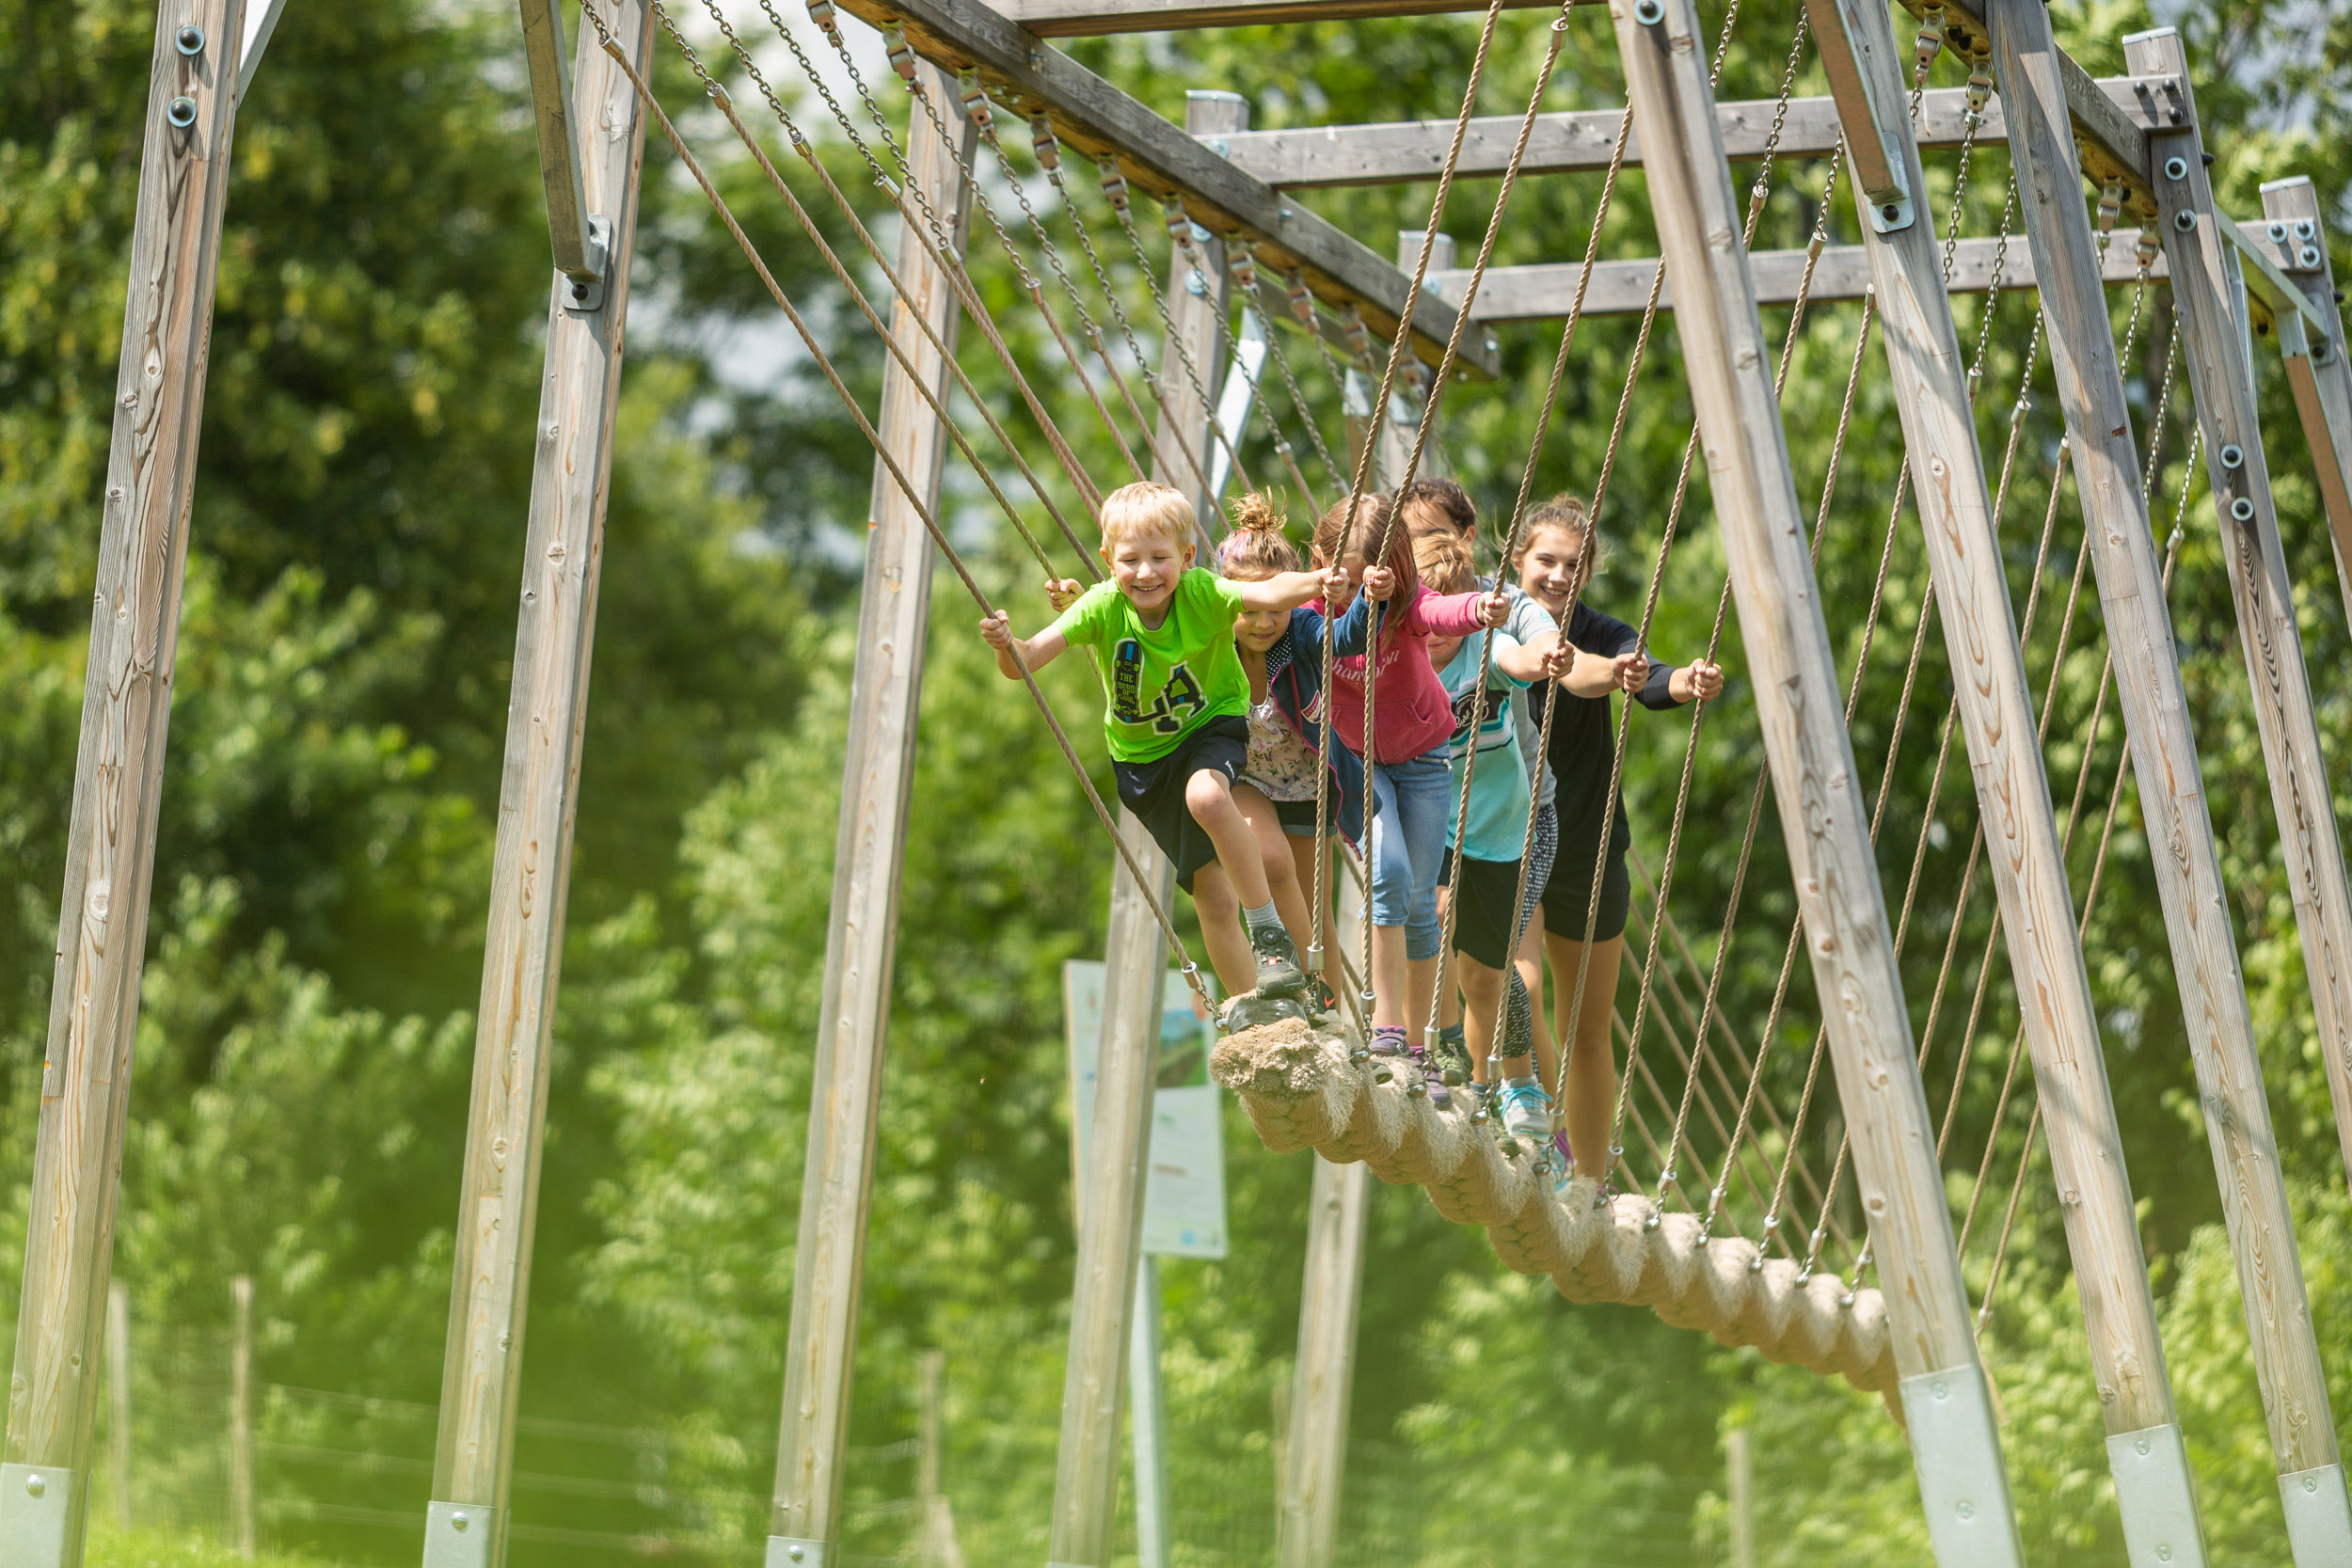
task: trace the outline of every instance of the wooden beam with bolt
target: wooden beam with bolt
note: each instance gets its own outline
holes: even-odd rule
[[[2324,313],[2332,329],[2324,336],[2303,330],[2300,318],[2290,313],[2277,319],[2280,349],[2330,529],[2338,579],[2348,618],[2352,618],[2352,350],[2348,352],[2315,188],[2308,178],[2298,177],[2264,184],[2265,239],[2296,268],[2290,276],[2313,309]]]

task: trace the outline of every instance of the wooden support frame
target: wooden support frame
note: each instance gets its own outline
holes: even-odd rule
[[[1079,37],[1128,32],[1412,16],[1486,9],[1483,0],[1004,0],[999,8],[1010,21],[1041,37]],[[1507,9],[1556,5],[1559,0],[1503,0]],[[1595,4],[1598,0],[1570,0],[1576,4]]]
[[[2352,1151],[2352,900],[2299,634],[2291,578],[2282,546],[2259,425],[2245,313],[2232,286],[2238,259],[2218,230],[2201,137],[2193,128],[2151,138],[2152,173],[2166,216],[2159,226],[2172,265],[2174,304],[2204,449],[2217,527],[2221,531],[2242,645],[2340,1138]],[[2328,1449],[2279,1448],[2292,1542],[2298,1562],[2352,1561],[2352,1499],[2336,1456],[2325,1384],[2292,1391],[2328,1435]],[[2185,51],[2177,30],[2162,28],[2126,37],[2125,57],[2186,73]],[[2327,1467],[2325,1502],[2302,1479]],[[2301,1286],[2298,1258],[2292,1283]]]
[[[586,29],[574,66],[572,119],[585,129],[581,171],[585,206],[606,225],[611,277],[595,301],[576,308],[578,282],[558,272],[551,294],[493,875],[436,1456],[423,1560],[430,1568],[493,1568],[503,1560],[509,1479],[525,1337],[533,1227],[611,464],[645,124],[634,87]],[[653,16],[645,0],[618,0],[610,11],[612,35],[637,63],[646,59]]]
[[[1366,1233],[1371,1199],[1371,1170],[1359,1160],[1337,1165],[1317,1153],[1314,1163],[1288,1444],[1278,1505],[1278,1561],[1280,1568],[1331,1568],[1336,1563]]]
[[[1297,190],[1438,180],[1455,127],[1452,120],[1421,120],[1262,130],[1228,137],[1228,154],[1238,167],[1279,190]],[[1715,111],[1728,158],[1756,160],[1770,150],[1781,160],[1826,156],[1839,147],[1840,128],[1836,99],[1807,96],[1788,101],[1784,119],[1778,100],[1722,101]],[[1605,171],[1613,158],[1622,110],[1545,112],[1536,117],[1519,169],[1523,175]],[[1455,171],[1458,178],[1499,177],[1506,168],[1522,125],[1522,116],[1476,116],[1470,123]],[[2162,77],[2097,78],[2096,85],[2129,121],[2143,131],[2166,125],[2178,84]],[[1954,150],[1968,140],[1966,90],[1938,87],[1925,92],[1913,131],[1922,150]],[[1972,140],[1978,146],[1997,145],[2007,138],[2000,104],[1995,99]],[[1643,155],[1638,135],[1629,137],[1624,165],[1639,167]]]
[[[1870,261],[1865,245],[1825,246],[1806,286],[1806,250],[1752,251],[1750,259],[1759,306],[1790,306],[1802,295],[1811,304],[1859,299],[1873,286]],[[1470,311],[1473,324],[1562,319],[1576,297],[1583,263],[1566,261],[1488,268]],[[1947,292],[1956,294],[2035,288],[2031,258],[2024,245],[1986,237],[1959,241]],[[1597,261],[1582,308],[1586,316],[1641,314],[1646,309],[1658,262],[1651,259]],[[2105,282],[2116,288],[2136,283],[2137,230],[2117,230],[2103,262]],[[1468,270],[1432,269],[1428,284],[1450,301],[1458,302],[1467,289]],[[1671,282],[1658,296],[1661,310],[1674,309]],[[2168,276],[2161,257],[2150,276],[2158,279]]]
[[[1022,114],[1045,113],[1066,147],[1093,160],[1111,155],[1132,186],[1165,201],[1179,201],[1195,222],[1221,237],[1243,235],[1255,241],[1261,264],[1282,273],[1298,272],[1315,295],[1333,306],[1357,305],[1376,335],[1392,339],[1412,280],[1349,235],[1237,168],[1215,150],[978,0],[840,0],[840,8],[877,27],[900,27],[916,54],[951,71],[970,70]],[[1433,366],[1441,358],[1455,318],[1453,308],[1425,290],[1413,316],[1412,350]],[[1489,380],[1500,372],[1495,346],[1470,332],[1458,350],[1458,373]]]
[[[2041,1101],[2090,1353],[2092,1383],[2106,1430],[2127,1551],[2135,1568],[2187,1568],[2205,1560],[2193,1482],[2186,1465],[2084,955],[2005,572],[2001,542],[1972,413],[1968,376],[1947,293],[1932,213],[1882,233],[1863,215],[1862,229],[1898,406],[1991,869]],[[1917,192],[1924,175],[1916,146],[1904,146],[1903,62],[1882,0],[1806,0],[1819,45],[1850,63],[1836,100],[1854,144],[1871,133],[1898,148],[1897,186]]]
[[[2313,465],[2332,538],[2338,578],[2348,618],[2352,618],[2352,359],[2337,303],[2318,196],[2309,178],[2297,177],[2264,184],[2262,191],[2265,219],[2282,230],[2280,245],[2296,267],[2292,276],[2308,301],[2334,323],[2335,331],[2317,341],[2289,315],[2276,322],[2285,368]],[[2352,1164],[2352,1146],[2346,1146],[2347,1162]]]
[[[822,993],[814,1057],[769,1557],[789,1562],[793,1548],[830,1554],[838,1535],[860,1297],[892,989],[907,818],[914,765],[933,557],[920,513],[878,461],[872,491],[846,744]],[[961,317],[952,285],[912,220],[902,227],[896,269],[907,291],[894,305],[892,332],[907,357],[885,367],[878,429],[904,473],[924,489],[923,505],[938,505],[947,436],[932,402],[949,396],[947,365],[916,317],[952,352]],[[977,135],[969,116],[950,119],[961,144],[951,149],[938,136],[910,132],[910,184],[918,189],[960,253],[971,206],[964,176]],[[951,103],[956,83],[933,67],[918,66],[927,91]]]
[[[2097,245],[2074,167],[2062,67],[2041,0],[1987,0],[1995,69],[2008,107],[2025,218],[2059,391],[2150,842],[2169,848],[2153,858],[2213,1156],[2216,1162],[2278,1468],[2311,1497],[2343,1498],[2344,1487],[2247,1001],[2229,920],[2229,901],[2208,814],[2123,387],[2097,270]],[[2297,1542],[2304,1565],[2343,1560]]]
[[[1982,1378],[1911,1028],[1813,567],[1741,234],[1741,212],[1723,150],[1692,0],[1626,0],[1612,9],[1635,120],[1648,150],[1647,172],[1662,257],[1683,309],[1675,318],[1758,698],[1759,715],[1819,994],[1841,1001],[1825,1018],[1842,1107],[1850,1122],[1855,1173],[1875,1251],[1932,1546],[1944,1568],[2022,1561],[1990,1399]]]
[[[98,1387],[183,591],[237,94],[246,0],[169,0],[159,8],[146,108],[128,292],[95,578],[94,608],[44,1056],[5,1450],[0,1452],[0,1559],[14,1568],[77,1568],[82,1560]]]

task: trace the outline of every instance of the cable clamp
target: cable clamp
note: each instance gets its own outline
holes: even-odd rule
[[[1029,121],[1033,150],[1040,166],[1049,171],[1058,171],[1061,163],[1059,145],[1053,129],[1050,116],[1041,111],[1032,114]]]
[[[1122,214],[1128,210],[1130,198],[1129,182],[1120,172],[1115,155],[1106,155],[1099,161],[1098,166],[1103,192],[1111,206]]]
[[[916,74],[916,56],[907,41],[902,28],[893,24],[883,29],[887,58],[892,67],[911,89],[919,94],[921,89]]]
[[[1922,12],[1919,29],[1915,43],[1915,69],[1922,73],[1928,71],[1944,46],[1945,16],[1943,8],[1938,6]]]
[[[958,73],[961,101],[966,114],[982,135],[993,140],[994,135],[993,109],[975,70],[967,69]]]
[[[843,42],[833,0],[806,0],[806,9],[811,19],[837,49]]]
[[[1245,245],[1237,245],[1229,251],[1228,261],[1230,274],[1235,286],[1248,295],[1254,295],[1257,288],[1257,277],[1254,258]]]
[[[2112,233],[2122,213],[2123,187],[2121,179],[2103,183],[2097,204],[2097,231],[2101,234]]]
[[[1979,62],[1972,71],[1966,85],[1967,112],[1972,129],[1980,129],[1986,121],[1986,111],[1994,89],[1994,82],[1989,69],[1989,62]]]
[[[1358,308],[1352,302],[1343,314],[1342,323],[1343,334],[1349,353],[1356,361],[1368,364],[1372,358],[1373,348],[1370,334]]]

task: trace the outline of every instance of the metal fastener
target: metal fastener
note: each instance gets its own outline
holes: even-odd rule
[[[2156,1556],[2160,1561],[2171,1561],[2172,1550],[2169,1544],[2159,1544],[2156,1550]]]
[[[2284,221],[2273,220],[2266,225],[2266,236],[2272,244],[2284,245],[2288,238],[2288,226]]]
[[[1661,0],[1637,0],[1633,14],[1637,23],[1643,25],[1656,25],[1663,20],[1664,10]]]
[[[2308,1493],[2315,1493],[2318,1488],[2318,1481],[2316,1476],[2306,1476],[2303,1482],[2304,1488]]]
[[[1948,1384],[1942,1380],[1938,1380],[1931,1385],[1932,1396],[1940,1401],[1948,1398],[1949,1388]]]
[[[2235,470],[2243,465],[2245,455],[2242,448],[2234,443],[2226,443],[2219,450],[2219,459],[2225,469]]]
[[[2230,510],[2232,517],[2240,523],[2250,522],[2255,515],[2255,506],[2249,498],[2240,497],[2232,501]]]
[[[2184,158],[2176,155],[2168,159],[2164,166],[2164,173],[2168,179],[2177,181],[2185,179],[2188,172],[2188,166]]]
[[[184,130],[193,126],[197,118],[197,105],[193,99],[184,95],[174,97],[168,103],[167,109],[167,119],[174,127]]]
[[[469,1522],[469,1515],[462,1512],[452,1513],[451,1522],[453,1529],[462,1532],[468,1528]]]
[[[2298,265],[2306,269],[2316,269],[2321,265],[2322,258],[2318,245],[2312,244],[2305,244],[2298,248]]]
[[[202,28],[195,24],[187,24],[181,26],[175,34],[175,41],[180,53],[190,57],[199,55],[205,47],[206,37]]]
[[[2175,212],[2173,222],[2176,230],[2185,232],[2191,231],[2196,228],[2198,220],[2196,213],[2192,210],[2185,208]]]
[[[1967,1501],[1962,1501],[1957,1505],[1956,1512],[1959,1518],[1965,1520],[1973,1518],[1975,1511],[1973,1504]]]
[[[2136,1441],[2136,1451],[2139,1454],[2144,1456],[2149,1454],[2151,1450],[2151,1444],[2147,1438],[2141,1437]]]
[[[27,1495],[37,1498],[43,1496],[46,1488],[45,1478],[36,1473],[27,1476],[24,1484]]]
[[[804,1557],[804,1548],[796,1544],[788,1548],[787,1554],[790,1560],[796,1562],[803,1560]]]
[[[2317,230],[2315,221],[2309,219],[2295,220],[2294,228],[2296,238],[2300,240],[2309,241],[2316,238]]]

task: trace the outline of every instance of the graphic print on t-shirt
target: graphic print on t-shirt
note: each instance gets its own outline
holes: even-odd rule
[[[1205,704],[1201,689],[1186,663],[1178,662],[1171,668],[1163,688],[1148,710],[1140,705],[1140,687],[1145,650],[1137,640],[1131,638],[1118,641],[1113,656],[1112,698],[1116,716],[1123,722],[1134,724],[1150,723],[1156,734],[1174,736],[1183,734]]]

